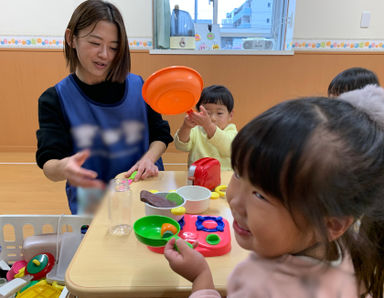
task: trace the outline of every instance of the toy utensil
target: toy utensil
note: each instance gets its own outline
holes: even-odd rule
[[[142,89],[142,94],[145,101],[150,105],[152,109],[161,114],[178,114],[187,112],[191,113],[193,108],[199,100],[203,86],[203,81],[200,74],[195,70],[191,68],[183,66],[171,66],[159,70],[152,74],[145,82]]]
[[[128,178],[128,183],[131,184],[135,178],[138,172],[136,171],[134,171]]]

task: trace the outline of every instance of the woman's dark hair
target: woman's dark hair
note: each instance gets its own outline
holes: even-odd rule
[[[352,225],[338,240],[352,257],[358,284],[363,286],[363,297],[369,293],[374,297],[382,297],[384,277],[384,182],[384,130],[366,114],[345,101],[326,98],[306,98],[286,102],[276,105],[247,124],[238,134],[232,144],[232,167],[241,177],[247,177],[252,184],[262,189],[265,193],[278,198],[294,217],[296,213],[303,215],[307,224],[319,231],[326,246],[325,260],[331,260],[333,243],[328,241],[328,233],[324,218],[352,216],[357,222],[360,218],[361,226],[357,232]]]
[[[216,104],[221,104],[226,106],[229,113],[232,112],[234,105],[234,100],[232,95],[230,91],[225,87],[221,85],[210,85],[212,86],[205,87],[202,92],[199,100],[197,104],[196,105],[197,110],[199,110],[200,106],[203,104],[213,103]]]
[[[328,96],[338,96],[343,93],[357,89],[360,89],[370,84],[379,85],[378,79],[375,73],[367,69],[358,67],[353,67],[355,68],[350,68],[338,74],[331,82],[328,88]]]
[[[118,9],[111,3],[99,0],[87,0],[79,5],[74,11],[67,27],[70,32],[68,41],[65,37],[65,47],[64,49],[66,60],[71,72],[74,72],[79,62],[75,48],[71,47],[70,43],[72,43],[74,37],[78,37],[79,32],[84,29],[93,26],[91,33],[99,21],[106,21],[116,25],[118,32],[118,40],[119,42],[117,51],[109,73],[106,79],[115,82],[124,82],[131,66],[129,46],[124,24],[123,19]]]

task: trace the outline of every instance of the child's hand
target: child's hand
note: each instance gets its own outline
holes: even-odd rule
[[[204,257],[200,253],[195,250],[190,248],[185,242],[185,240],[181,239],[176,240],[173,238],[167,242],[164,251],[164,256],[168,261],[173,271],[174,271],[188,280],[194,282],[200,275],[205,273],[209,268],[207,263]],[[177,252],[174,248],[175,242],[177,246],[178,250]]]
[[[206,132],[209,138],[213,136],[216,130],[216,124],[213,123],[206,109],[201,105],[199,109],[200,109],[200,112],[191,114],[190,115],[191,120],[198,125],[202,126]]]
[[[191,118],[190,114],[187,114],[184,119],[184,121],[183,125],[188,128],[191,129],[197,125]],[[191,115],[194,113],[196,112],[192,112]]]
[[[200,112],[198,113],[195,112],[190,114],[190,117],[192,121],[201,126],[205,128],[206,127],[212,124],[212,122],[210,117],[206,109],[201,105],[199,109],[200,109]]]

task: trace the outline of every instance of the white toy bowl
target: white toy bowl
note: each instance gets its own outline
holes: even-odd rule
[[[211,195],[211,191],[205,187],[192,185],[189,185],[178,188],[175,192],[185,198],[186,202],[185,206],[186,210],[186,213],[193,214],[197,214],[201,213],[205,211],[209,208],[210,199]]]

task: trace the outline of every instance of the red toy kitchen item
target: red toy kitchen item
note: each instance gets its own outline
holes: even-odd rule
[[[179,222],[181,229],[179,233],[179,237],[191,243],[197,240],[199,245],[195,249],[206,257],[211,257],[220,256],[228,253],[231,249],[231,241],[230,226],[227,220],[220,216],[191,215],[187,214]],[[147,246],[149,250],[158,253],[164,253],[164,246],[158,247]]]
[[[188,176],[188,180],[190,184],[195,185],[202,186],[207,188],[212,191],[221,183],[220,162],[214,158],[206,157],[198,160],[191,164],[189,168]]]
[[[25,275],[30,275],[34,276],[32,280],[38,280],[44,277],[50,272],[53,267],[55,263],[55,259],[53,255],[47,252],[48,253],[45,253],[39,254],[33,257],[28,263],[25,270]]]

